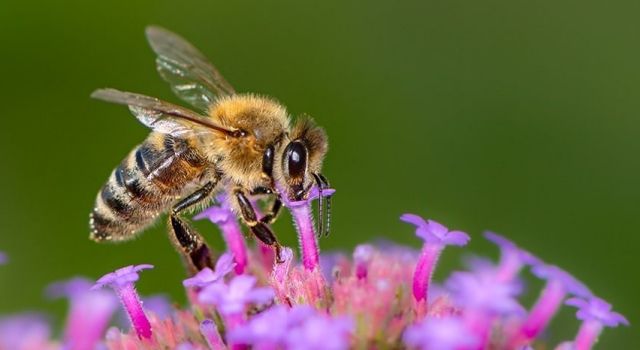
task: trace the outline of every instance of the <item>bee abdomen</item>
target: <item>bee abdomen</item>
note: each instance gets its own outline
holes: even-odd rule
[[[118,225],[117,221],[107,217],[100,213],[100,211],[96,208],[91,212],[89,221],[91,233],[90,238],[95,241],[107,241],[113,239],[113,234],[114,230]]]
[[[131,216],[132,210],[131,201],[122,193],[115,193],[118,191],[111,185],[111,181],[105,185],[104,185],[100,193],[100,197],[105,206],[108,208],[119,217],[127,218]]]
[[[204,159],[184,140],[165,135],[152,134],[146,141],[132,150],[127,157],[112,173],[108,181],[103,187],[97,197],[95,206],[90,219],[91,238],[98,241],[113,240],[124,240],[132,238],[139,232],[154,222],[158,215],[166,210],[182,195],[188,185],[198,181],[206,166]]]
[[[146,177],[145,172],[149,168],[139,169],[139,151],[143,144],[132,151],[129,155],[112,173],[107,183],[103,186],[96,199],[96,203],[90,218],[91,238],[96,241],[123,240],[133,238],[136,232],[140,231],[153,222],[164,204],[160,195],[151,182]]]
[[[115,183],[121,191],[123,191],[128,198],[138,201],[152,201],[152,194],[148,187],[147,181],[141,171],[131,166],[130,162],[126,160],[114,170],[114,174],[110,180],[111,183],[115,179]]]

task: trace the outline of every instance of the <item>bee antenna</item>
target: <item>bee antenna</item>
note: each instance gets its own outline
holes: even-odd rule
[[[312,173],[319,191],[318,214],[318,232],[315,234],[318,236],[322,236],[324,227],[324,215],[323,217],[324,201],[323,190],[324,184],[318,174]]]

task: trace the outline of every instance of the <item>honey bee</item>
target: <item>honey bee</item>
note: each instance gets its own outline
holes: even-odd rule
[[[327,137],[324,130],[307,117],[298,118],[293,125],[285,107],[273,99],[253,94],[237,93],[200,51],[178,35],[160,27],[147,27],[146,35],[152,49],[157,54],[156,65],[160,76],[171,85],[172,91],[180,98],[194,107],[198,112],[153,97],[110,89],[97,89],[91,97],[113,103],[127,105],[134,116],[153,131],[142,143],[134,148],[114,170],[96,198],[95,206],[90,215],[90,238],[96,242],[129,240],[154,223],[159,215],[168,212],[169,237],[192,273],[212,265],[211,252],[201,235],[180,216],[186,210],[204,206],[219,192],[226,190],[233,210],[257,238],[274,248],[280,261],[280,245],[269,226],[276,218],[282,206],[281,195],[293,200],[304,200],[314,185],[321,191],[329,186],[327,179],[320,173],[327,148]],[[273,201],[267,214],[258,218],[250,196],[269,196]],[[319,206],[319,232],[329,233],[329,199]]]

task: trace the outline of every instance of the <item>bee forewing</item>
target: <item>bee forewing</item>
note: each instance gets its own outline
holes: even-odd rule
[[[236,94],[234,89],[200,51],[180,36],[161,27],[151,26],[146,29],[147,38],[152,49],[157,55],[156,63],[158,71],[162,78],[170,84],[174,93],[180,98],[201,110],[206,110],[212,103],[216,95],[220,96]]]
[[[100,89],[93,92],[91,97],[113,103],[127,105],[138,120],[155,131],[176,136],[184,136],[190,132],[195,133],[216,131],[228,134],[233,133],[233,131],[214,123],[202,116],[190,110],[180,106],[148,96],[129,92],[125,92],[113,89]]]
[[[194,133],[194,129],[185,126],[178,123],[174,120],[168,119],[163,119],[163,113],[157,111],[136,106],[129,106],[129,108],[132,113],[141,123],[157,132],[174,136],[186,136]]]

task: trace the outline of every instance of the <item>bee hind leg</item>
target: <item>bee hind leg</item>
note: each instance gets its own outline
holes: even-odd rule
[[[240,188],[234,189],[234,197],[240,210],[242,218],[254,235],[264,243],[275,248],[276,260],[279,264],[283,262],[281,255],[281,247],[271,229],[267,225],[267,223],[257,219],[257,215],[253,206],[246,196],[244,191]]]
[[[213,260],[211,251],[201,235],[183,219],[179,217],[180,212],[197,204],[209,197],[215,187],[214,183],[210,182],[173,206],[169,219],[169,237],[171,241],[181,255],[183,260],[187,266],[189,273],[194,274],[203,269],[208,267],[213,269]]]

